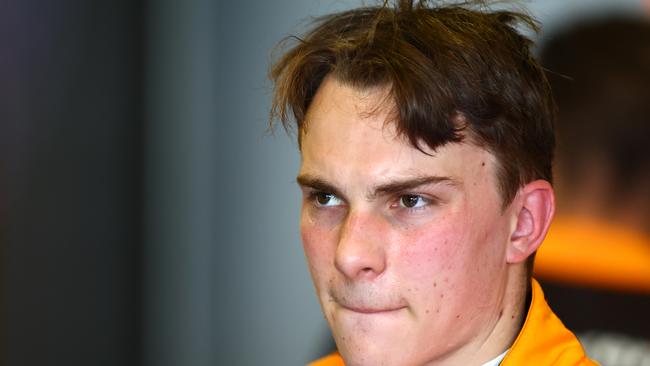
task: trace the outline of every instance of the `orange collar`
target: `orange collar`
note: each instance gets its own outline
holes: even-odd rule
[[[581,345],[573,333],[569,331],[552,311],[546,302],[541,287],[537,281],[533,278],[531,303],[523,327],[508,353],[502,362],[501,366],[535,365],[540,366],[548,365],[561,366],[565,365],[578,366],[598,365],[587,358]]]

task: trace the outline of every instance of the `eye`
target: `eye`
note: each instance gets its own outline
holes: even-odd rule
[[[315,202],[317,206],[327,207],[338,206],[342,205],[342,200],[333,194],[324,192],[316,192],[311,196]]]
[[[399,198],[399,203],[401,207],[408,208],[417,208],[422,207],[428,204],[429,200],[421,196],[417,195],[404,195]]]

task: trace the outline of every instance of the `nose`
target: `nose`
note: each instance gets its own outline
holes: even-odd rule
[[[335,262],[336,268],[348,278],[352,280],[371,280],[382,274],[386,266],[386,261],[384,240],[386,240],[384,233],[382,219],[371,214],[367,213],[354,213],[350,212],[347,217],[341,228],[339,240],[336,253]]]

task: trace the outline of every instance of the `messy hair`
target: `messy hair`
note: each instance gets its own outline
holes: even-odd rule
[[[270,77],[274,84],[271,122],[278,120],[289,130],[298,127],[298,140],[307,126],[306,116],[311,103],[325,76],[361,90],[378,87],[386,87],[394,107],[392,120],[399,134],[421,151],[424,145],[434,151],[443,144],[460,142],[466,139],[493,153],[497,159],[498,183],[504,207],[510,203],[521,186],[535,179],[552,180],[552,164],[555,141],[554,134],[555,106],[544,72],[531,53],[532,41],[518,31],[516,27],[523,26],[538,32],[538,23],[528,15],[512,11],[490,11],[485,3],[477,1],[449,5],[433,5],[426,1],[399,0],[393,6],[387,1],[382,5],[355,9],[318,18],[312,29],[303,36],[287,38],[283,44],[290,47],[270,68]]]

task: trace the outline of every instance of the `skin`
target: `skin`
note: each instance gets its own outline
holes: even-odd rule
[[[328,77],[321,85],[310,107],[301,137],[302,162],[298,180],[302,190],[301,236],[309,267],[322,308],[339,350],[347,365],[481,365],[508,349],[516,336],[523,320],[526,282],[524,261],[540,244],[553,214],[553,194],[549,184],[543,181],[532,182],[520,190],[512,204],[503,210],[495,176],[496,162],[491,153],[469,142],[448,144],[426,155],[395,133],[392,123],[388,122],[385,89],[357,90]]]

